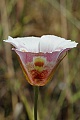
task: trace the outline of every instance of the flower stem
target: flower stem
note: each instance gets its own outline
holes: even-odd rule
[[[37,120],[37,107],[38,95],[38,91],[39,87],[38,86],[34,86],[34,120]]]

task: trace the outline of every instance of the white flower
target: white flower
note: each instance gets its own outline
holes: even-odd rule
[[[9,43],[13,45],[16,48],[13,48],[17,54],[21,63],[21,65],[26,75],[26,77],[28,81],[31,85],[35,85],[42,86],[46,84],[49,80],[53,76],[54,72],[61,60],[60,58],[63,54],[64,53],[72,48],[76,47],[78,43],[74,42],[76,41],[67,40],[63,38],[52,35],[44,35],[41,37],[27,37],[17,38],[13,38],[9,36],[7,40],[4,40],[4,41]],[[36,57],[40,58],[41,56],[41,59],[37,59],[37,62],[35,64],[37,64],[37,66],[35,70],[34,64],[34,58],[38,58]],[[41,61],[45,59],[46,59],[46,63],[45,61]],[[31,68],[30,70],[30,65],[31,66],[34,66],[32,67]],[[27,65],[29,68],[29,69],[26,67]],[[44,63],[44,67],[43,65]]]

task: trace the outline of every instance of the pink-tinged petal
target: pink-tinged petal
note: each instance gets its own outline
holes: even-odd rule
[[[61,51],[60,51],[60,53],[58,54],[57,60],[59,60],[62,59],[63,55],[65,56],[66,55],[68,50],[70,50],[70,48],[67,48]],[[65,55],[64,55],[65,54]]]
[[[20,63],[24,72],[25,72],[26,78],[31,85],[43,86],[44,85],[48,82],[52,75],[51,75],[53,72],[58,63],[57,59],[59,54],[59,52],[47,53],[43,54],[45,53],[36,53],[26,52],[22,52],[16,49],[14,49],[17,54],[19,58]]]

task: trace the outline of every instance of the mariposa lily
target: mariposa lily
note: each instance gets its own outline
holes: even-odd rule
[[[62,55],[72,48],[76,47],[78,43],[74,42],[76,41],[67,40],[63,38],[52,35],[44,35],[40,37],[27,37],[17,38],[13,38],[9,36],[7,40],[3,40],[11,44],[16,48],[11,49],[14,50],[16,52],[20,62],[22,68],[27,80],[31,85],[38,86],[42,86],[46,84],[53,76],[57,67],[63,58],[64,56],[62,58]]]

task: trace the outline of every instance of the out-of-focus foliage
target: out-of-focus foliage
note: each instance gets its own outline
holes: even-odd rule
[[[0,3],[0,120],[12,120],[14,117],[14,120],[33,120],[33,87],[29,85],[25,79],[19,64],[15,53],[14,52],[10,52],[12,47],[7,44],[7,45],[4,44],[2,40],[7,38],[8,34],[9,35],[13,37],[28,36],[40,36],[44,34],[51,34],[64,37],[68,39],[74,40],[79,43],[80,43],[80,0],[1,0]],[[52,81],[51,81],[45,86],[40,88],[38,103],[38,112],[39,120],[80,120],[80,45],[77,46],[79,47],[72,49],[64,60],[60,65],[54,76]]]

